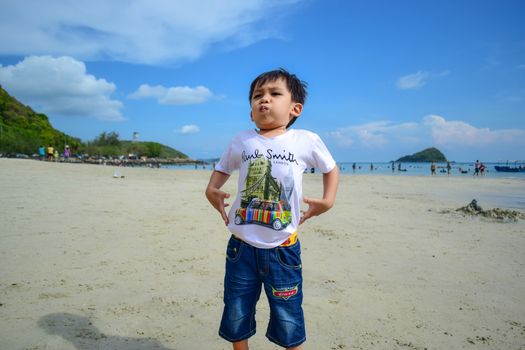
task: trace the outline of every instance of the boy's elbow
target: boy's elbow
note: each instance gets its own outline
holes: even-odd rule
[[[336,200],[336,198],[335,193],[330,197],[332,198],[329,198],[327,205],[328,205],[328,209],[332,209],[334,207]]]
[[[208,185],[205,190],[204,194],[207,199],[210,199],[211,193],[212,195],[212,190],[211,186]]]

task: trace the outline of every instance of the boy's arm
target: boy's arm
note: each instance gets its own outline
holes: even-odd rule
[[[308,209],[302,216],[300,220],[299,225],[303,223],[308,219],[314,216],[317,216],[329,210],[334,205],[339,179],[339,170],[337,165],[330,172],[323,174],[323,199],[317,199],[304,197],[304,202],[308,205]]]
[[[217,171],[213,171],[208,185],[206,189],[205,194],[207,198],[212,205],[220,214],[226,225],[230,222],[226,213],[225,208],[229,205],[223,201],[231,196],[230,195],[220,190],[229,178],[231,175]]]

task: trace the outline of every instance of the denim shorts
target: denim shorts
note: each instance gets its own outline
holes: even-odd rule
[[[270,308],[270,318],[266,335],[269,340],[283,347],[293,347],[302,344],[306,339],[304,317],[302,306],[302,270],[300,241],[288,247],[281,246],[270,249],[262,249],[254,247],[232,236],[228,243],[226,255],[226,268],[224,284],[224,310],[218,335],[231,342],[235,342],[247,339],[256,333],[256,324],[255,320],[256,306],[263,286],[269,302]]]

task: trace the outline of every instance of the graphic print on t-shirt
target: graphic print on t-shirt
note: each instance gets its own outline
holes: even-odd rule
[[[240,207],[236,210],[234,223],[238,225],[245,224],[258,224],[268,226],[276,230],[280,230],[286,228],[292,221],[292,215],[289,200],[293,191],[293,176],[291,173],[283,179],[283,184],[272,175],[272,163],[267,157],[261,157],[249,161],[248,170],[245,181],[244,190],[241,191],[241,198]]]

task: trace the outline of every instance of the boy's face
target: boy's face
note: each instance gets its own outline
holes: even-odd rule
[[[302,104],[293,102],[291,94],[284,79],[277,80],[268,82],[264,85],[260,85],[255,88],[251,97],[251,118],[259,129],[264,130],[270,130],[285,127],[291,119],[300,115],[302,111]]]

